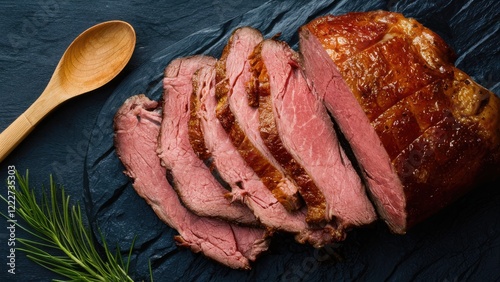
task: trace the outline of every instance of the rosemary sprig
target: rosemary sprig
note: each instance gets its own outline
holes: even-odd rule
[[[57,188],[51,176],[50,179],[50,190],[48,195],[43,188],[41,200],[37,201],[34,191],[29,186],[28,171],[24,177],[16,172],[16,176],[19,188],[15,192],[16,206],[16,214],[23,219],[27,226],[16,225],[32,235],[34,239],[16,238],[16,241],[21,242],[22,247],[18,249],[26,253],[28,258],[40,265],[73,281],[133,281],[131,277],[127,274],[134,242],[133,241],[125,264],[118,246],[115,254],[111,251],[102,234],[101,238],[103,243],[103,255],[97,250],[91,231],[84,224],[80,204],[70,206],[70,198],[65,192],[64,187]],[[0,195],[3,200],[7,201],[4,197]]]

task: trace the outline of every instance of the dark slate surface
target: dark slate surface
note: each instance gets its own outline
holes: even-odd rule
[[[155,1],[93,1],[74,3],[67,0],[0,2],[0,70],[2,81],[0,85],[0,127],[1,131],[28,107],[42,91],[65,48],[79,32],[96,23],[112,19],[126,20],[136,28],[137,44],[133,58],[122,74],[105,87],[68,102],[47,117],[35,130],[0,166],[0,179],[6,179],[8,165],[15,165],[18,170],[30,169],[31,182],[35,186],[47,185],[49,174],[66,187],[74,200],[84,203],[93,228],[99,227],[111,245],[119,244],[125,250],[137,234],[131,271],[136,280],[148,279],[148,259],[152,262],[156,281],[184,280],[189,281],[223,280],[308,281],[326,280],[453,281],[474,280],[489,281],[500,280],[500,194],[497,183],[480,187],[456,203],[412,230],[405,236],[391,235],[382,224],[351,232],[346,242],[319,250],[294,243],[289,235],[277,235],[269,251],[261,257],[250,272],[230,270],[196,254],[177,248],[171,239],[175,232],[159,221],[149,207],[134,193],[112,146],[112,115],[127,97],[143,92],[155,99],[161,95],[160,82],[162,69],[172,58],[198,53],[218,56],[229,34],[237,26],[250,24],[269,36],[282,31],[282,38],[296,47],[298,26],[321,14],[380,9],[396,10],[417,19],[441,35],[459,53],[458,66],[498,95],[500,91],[499,32],[500,1],[402,1],[313,1],[233,1],[227,4],[220,0],[185,1],[168,1],[162,4]],[[5,277],[10,281],[45,281],[57,277],[31,262],[18,251],[16,258],[16,275],[7,274],[7,224],[3,219],[0,231],[0,278]],[[7,208],[3,202],[0,207],[3,213]],[[5,196],[6,188],[2,185],[1,193]],[[27,236],[18,229],[17,236]]]

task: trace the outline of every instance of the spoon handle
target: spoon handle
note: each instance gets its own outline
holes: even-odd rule
[[[7,156],[29,133],[33,130],[34,126],[28,119],[25,114],[22,114],[0,134],[0,162],[4,160]]]
[[[40,120],[58,105],[60,101],[56,99],[49,99],[46,94],[47,90],[22,114],[0,134],[0,163],[9,155],[16,146],[20,144],[23,139],[33,130]],[[50,88],[49,91],[54,88]]]

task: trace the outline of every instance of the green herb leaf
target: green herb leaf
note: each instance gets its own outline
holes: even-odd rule
[[[84,225],[81,209],[79,204],[71,206],[69,197],[62,186],[58,189],[50,176],[50,190],[48,194],[43,188],[41,200],[37,200],[34,192],[29,186],[28,171],[24,177],[16,172],[18,187],[15,194],[16,202],[16,214],[23,219],[28,226],[16,225],[32,235],[34,239],[17,238],[23,247],[18,249],[25,252],[29,258],[38,264],[73,281],[134,281],[128,274],[129,265],[135,238],[129,251],[126,264],[125,265],[118,246],[114,254],[109,248],[102,233],[100,233],[104,249],[102,257],[96,247],[91,230]],[[3,200],[8,201],[0,195]],[[2,213],[4,217],[8,216]]]

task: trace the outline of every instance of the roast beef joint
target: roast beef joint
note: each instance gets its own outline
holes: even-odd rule
[[[197,54],[173,60],[165,69],[164,92],[161,101],[153,101],[141,94],[127,99],[115,115],[115,147],[135,190],[152,208],[160,219],[180,233],[175,238],[177,243],[232,268],[249,269],[252,261],[267,250],[274,232],[292,233],[297,242],[310,244],[317,248],[344,240],[350,229],[370,225],[380,217],[393,233],[401,234],[452,203],[482,183],[495,180],[500,171],[500,99],[454,66],[455,54],[439,36],[415,20],[394,12],[372,11],[318,17],[299,29],[299,51],[294,51],[287,43],[274,38],[265,39],[257,29],[243,26],[233,31],[219,59]]]

